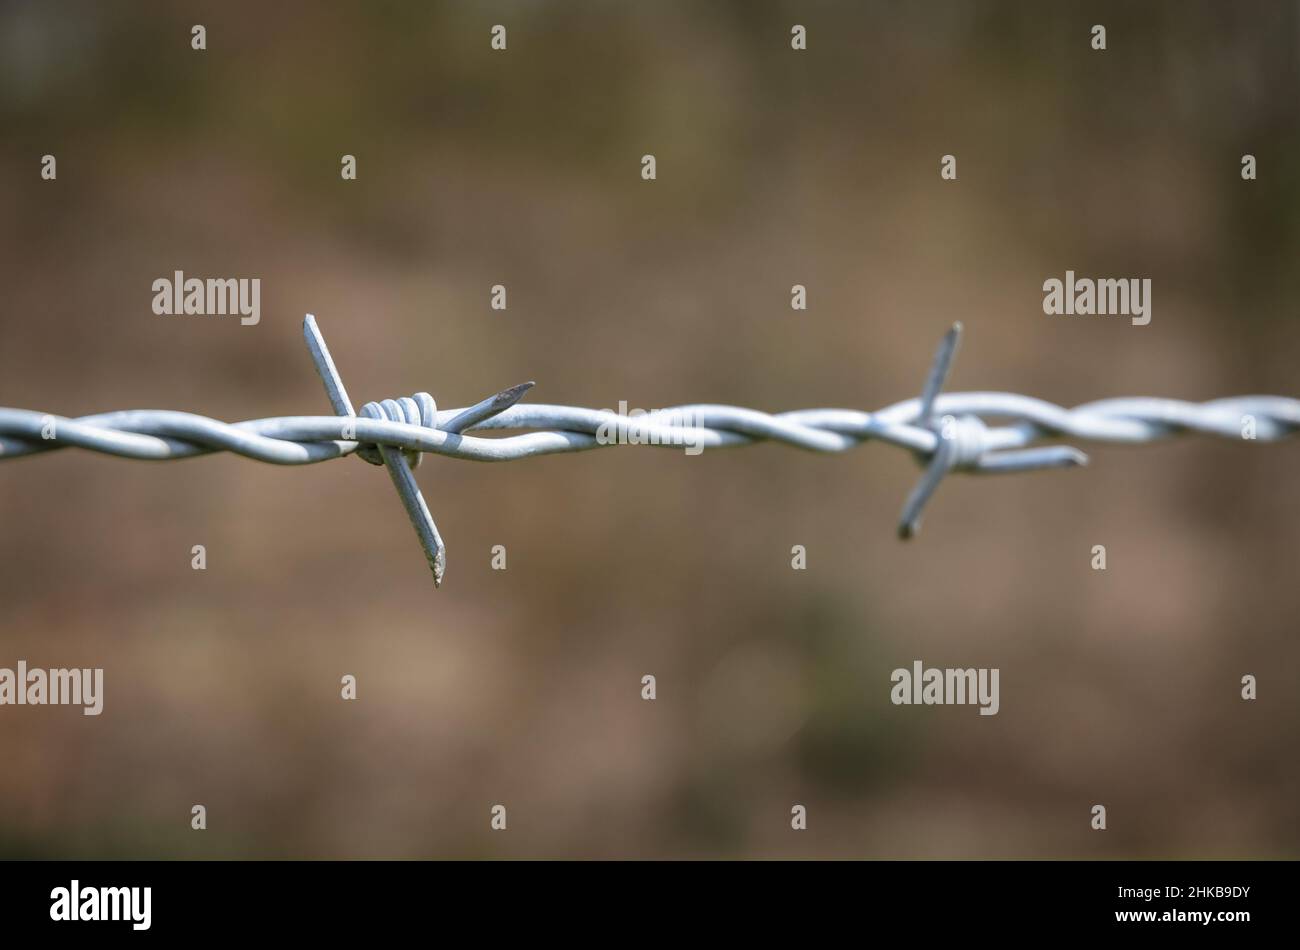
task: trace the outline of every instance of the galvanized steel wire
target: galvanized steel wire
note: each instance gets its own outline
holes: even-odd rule
[[[1088,458],[1075,447],[1035,444],[1060,437],[1112,443],[1146,443],[1190,433],[1242,440],[1276,441],[1300,429],[1300,400],[1278,396],[1242,396],[1197,403],[1161,398],[1114,398],[1068,408],[1023,395],[999,392],[941,393],[960,337],[960,325],[953,326],[941,343],[921,396],[872,412],[847,409],[805,409],[772,414],[730,405],[683,405],[636,416],[571,406],[518,403],[533,383],[520,384],[464,409],[439,410],[429,393],[369,404],[356,414],[313,317],[307,315],[303,333],[336,415],[275,417],[228,423],[191,413],[162,410],[130,410],[67,418],[29,410],[0,408],[0,461],[70,447],[139,460],[171,460],[224,451],[276,465],[312,464],[354,454],[388,468],[440,584],[445,567],[445,548],[410,471],[424,453],[483,462],[507,461],[627,443],[717,448],[771,441],[818,452],[843,452],[872,440],[908,449],[927,469],[904,507],[898,530],[904,538],[916,532],[922,507],[947,472],[1006,473],[1085,464]],[[492,439],[465,433],[489,430],[534,430]]]

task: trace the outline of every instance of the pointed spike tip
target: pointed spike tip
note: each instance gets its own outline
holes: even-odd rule
[[[520,400],[535,385],[535,381],[528,381],[514,386],[497,394],[493,399],[493,407],[507,408]]]

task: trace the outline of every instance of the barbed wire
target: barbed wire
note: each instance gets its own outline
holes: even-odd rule
[[[1276,396],[1243,396],[1196,403],[1160,398],[1113,398],[1069,409],[1028,396],[999,392],[942,393],[961,336],[961,324],[954,324],[941,341],[920,396],[871,412],[846,409],[806,409],[773,414],[728,405],[684,405],[637,415],[558,405],[518,403],[534,383],[516,385],[467,408],[440,411],[429,393],[365,404],[357,415],[313,315],[306,315],[303,334],[335,415],[276,417],[229,423],[190,413],[164,410],[129,410],[71,418],[0,406],[0,461],[73,446],[129,459],[170,460],[226,451],[264,462],[285,465],[311,464],[356,454],[368,463],[386,466],[422,545],[437,585],[441,585],[446,565],[446,549],[412,472],[424,453],[485,462],[507,461],[621,444],[684,446],[690,451],[772,441],[818,452],[844,452],[872,439],[910,450],[926,469],[901,510],[899,537],[915,535],[923,508],[945,475],[954,470],[985,475],[1086,465],[1087,455],[1067,445],[1033,446],[1041,440],[1064,437],[1116,443],[1146,443],[1189,432],[1243,440],[1277,441],[1300,429],[1300,400]],[[517,435],[485,438],[464,434],[476,430],[538,430]]]

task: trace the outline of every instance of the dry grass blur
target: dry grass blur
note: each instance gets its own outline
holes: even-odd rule
[[[0,4],[0,404],[73,415],[118,408],[182,408],[229,420],[329,410],[299,337],[303,312],[316,312],[357,401],[428,389],[447,407],[535,378],[534,400],[596,406],[727,402],[764,408],[879,407],[917,392],[938,336],[955,317],[969,330],[949,388],[1021,391],[1067,405],[1115,395],[1296,394],[1300,19],[1293,4],[604,4],[214,4]],[[903,453],[876,446],[831,458],[770,446],[700,455],[637,448],[488,466],[428,458],[419,475],[450,550],[447,584],[437,593],[385,474],[355,460],[288,470],[223,456],[153,466],[72,451],[0,465],[0,665],[104,666],[108,696],[99,719],[61,708],[0,707],[0,857],[804,856],[867,857],[1295,857],[1298,849],[1297,443],[1250,445],[1188,440],[1138,449],[1096,447],[1085,471],[944,483],[916,543],[899,544],[892,525],[917,469]],[[890,706],[888,672],[919,657],[931,665],[1001,667],[1002,714]],[[1153,278],[1153,323],[1043,316],[1040,283],[1065,271]],[[262,324],[152,315],[149,283],[172,272],[262,277]],[[510,831],[488,831],[492,802],[509,805]],[[1108,804],[1110,831],[1088,830],[1092,803]],[[509,285],[508,313],[488,309],[488,287]],[[809,806],[809,831],[789,832],[789,806]],[[487,31],[506,22],[510,51],[492,54]],[[1091,23],[1108,24],[1109,50],[1088,50]],[[811,50],[788,50],[793,22],[807,24]],[[958,155],[959,181],[939,182],[941,154]],[[1239,180],[1241,153],[1259,156],[1259,181]],[[1245,672],[1261,678],[1257,703],[1237,698]],[[358,155],[359,181],[339,181],[341,154]],[[358,702],[337,698],[342,673],[358,675]],[[657,154],[659,181],[638,180],[642,153]],[[188,49],[192,22],[207,24],[208,52]],[[790,312],[794,282],[809,285],[810,310]],[[39,181],[39,156],[57,155],[58,182]],[[194,802],[208,806],[210,830],[188,830]],[[489,570],[491,545],[508,546],[509,571]],[[1094,543],[1108,545],[1110,570],[1088,569]],[[643,673],[658,675],[658,701],[638,699]],[[808,546],[809,571],[789,570],[793,543]],[[207,545],[209,570],[189,570],[194,543]]]

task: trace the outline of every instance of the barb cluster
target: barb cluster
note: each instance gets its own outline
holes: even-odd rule
[[[925,470],[902,510],[898,534],[906,539],[918,531],[922,510],[944,476],[952,471],[993,474],[1086,464],[1086,454],[1068,445],[1033,445],[1041,440],[1065,437],[1103,442],[1144,443],[1187,432],[1271,442],[1300,429],[1300,400],[1276,396],[1244,396],[1198,403],[1156,398],[1112,398],[1069,409],[1026,396],[997,392],[942,393],[960,338],[961,324],[953,325],[940,344],[920,397],[873,412],[844,409],[808,409],[772,414],[726,405],[683,405],[634,417],[578,407],[518,403],[534,383],[516,385],[467,408],[439,411],[430,394],[366,403],[357,414],[313,316],[304,320],[304,336],[335,415],[274,417],[231,424],[189,413],[160,410],[134,410],[67,418],[27,410],[0,408],[0,460],[72,446],[133,459],[164,460],[228,451],[264,462],[287,465],[309,464],[354,454],[388,470],[428,558],[435,582],[440,585],[446,566],[445,547],[412,472],[423,452],[478,461],[504,461],[626,443],[723,447],[769,440],[820,452],[842,452],[872,439],[911,450]],[[487,439],[464,433],[491,429],[532,431]]]

